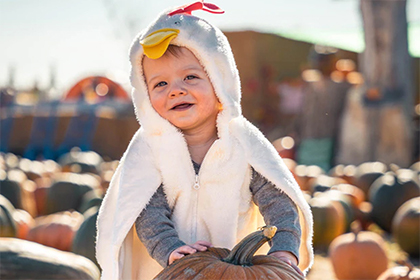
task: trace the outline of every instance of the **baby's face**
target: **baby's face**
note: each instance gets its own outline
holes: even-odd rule
[[[162,117],[166,119],[175,126],[185,132],[201,131],[201,129],[214,129],[216,126],[216,120],[220,105],[216,96],[212,85],[205,71],[195,56],[187,48],[180,48],[180,52],[175,56],[168,52],[163,56],[157,59],[150,59],[145,56],[143,62],[144,73],[151,102],[153,107],[158,113]]]

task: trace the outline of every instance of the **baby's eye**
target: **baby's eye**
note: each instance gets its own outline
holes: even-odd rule
[[[193,75],[189,75],[184,79],[186,80],[190,80],[198,78],[197,76]]]
[[[167,83],[163,81],[158,83],[157,83],[154,88],[165,86]]]

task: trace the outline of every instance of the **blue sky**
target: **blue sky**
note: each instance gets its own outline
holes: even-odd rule
[[[106,75],[128,86],[128,49],[135,34],[151,21],[162,10],[168,7],[182,5],[191,1],[167,0],[152,1],[131,0],[0,0],[0,87],[8,82],[10,67],[15,71],[15,85],[19,87],[30,87],[37,81],[41,88],[48,86],[51,70],[55,73],[58,88],[63,91],[83,77],[94,74]],[[358,7],[359,0],[302,0],[298,1],[280,0],[264,0],[264,6],[256,5],[256,1],[242,0],[230,0],[218,1],[209,1],[217,4],[227,12],[222,15],[214,15],[199,11],[197,15],[204,17],[224,30],[240,30],[249,29],[267,32],[307,35],[322,32],[326,34],[339,34],[343,37],[360,36],[361,22]],[[420,0],[408,0],[408,19],[416,25],[420,25]],[[361,48],[357,44],[353,48]]]

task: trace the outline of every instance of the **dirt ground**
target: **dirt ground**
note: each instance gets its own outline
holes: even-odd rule
[[[314,259],[314,263],[311,269],[306,277],[307,280],[334,280],[338,279],[335,276],[332,265],[328,257],[322,255],[316,254]]]

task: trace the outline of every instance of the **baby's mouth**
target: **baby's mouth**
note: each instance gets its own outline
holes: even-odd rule
[[[171,110],[177,110],[182,111],[180,110],[185,110],[193,106],[193,104],[189,103],[183,103],[176,105],[174,107],[173,106]]]

